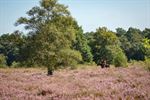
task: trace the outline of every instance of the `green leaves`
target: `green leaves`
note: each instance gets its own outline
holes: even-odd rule
[[[73,43],[73,47],[74,49],[79,51],[81,54],[83,59],[83,63],[86,62],[91,63],[93,60],[93,56],[91,52],[91,48],[89,46],[85,37],[83,33],[83,31],[81,27],[78,27],[78,25],[76,26],[77,28],[76,39]]]
[[[142,42],[143,46],[143,49],[142,49],[145,55],[145,58],[148,58],[149,60],[150,56],[150,39],[146,38],[144,39],[143,40],[143,44]]]
[[[150,49],[150,39],[146,38],[144,39],[143,40],[143,44],[145,48]]]
[[[24,42],[23,38],[22,33],[18,32],[20,31],[15,31],[14,33],[10,34],[3,34],[0,38],[0,55],[1,53],[8,58],[6,59],[7,61],[7,65],[10,66],[12,65],[13,61],[19,61],[20,59],[20,49],[22,45]]]
[[[94,36],[95,40],[95,43],[98,45],[104,46],[107,45],[119,45],[119,40],[117,36],[116,36],[114,32],[107,30],[107,28],[103,27],[98,29],[97,30]]]
[[[142,50],[142,42],[144,34],[142,36],[142,32],[138,29],[130,27],[126,33],[125,33],[121,36],[119,38],[121,42],[121,47],[124,51],[128,59],[129,60],[133,60],[131,59],[138,60],[144,60],[144,52]],[[116,34],[120,34],[122,33],[118,33],[121,31],[117,31],[119,32]]]
[[[28,24],[29,22],[29,20],[28,19],[24,17],[20,17],[15,24],[17,26],[21,24]]]
[[[0,54],[0,68],[5,67],[6,67],[6,57],[2,54]]]
[[[107,63],[112,64],[113,64],[118,67],[119,66],[126,66],[127,64],[127,60],[125,55],[121,49],[120,47],[120,43],[119,39],[114,32],[110,31],[105,27],[101,27],[103,28],[98,28],[96,32],[94,33],[89,34],[90,36],[91,43],[88,43],[91,45],[93,56],[94,54],[94,61],[98,64],[99,64],[101,60],[107,60]],[[91,36],[92,35],[94,36]]]
[[[107,47],[110,52],[109,57],[112,57],[108,59],[111,59],[108,61],[112,61],[110,62],[117,67],[126,67],[127,65],[127,59],[124,53],[120,47],[118,46],[109,46]]]
[[[67,49],[64,49],[60,50],[60,52],[58,54],[60,58],[58,59],[60,59],[60,63],[65,66],[74,66],[78,64],[78,63],[82,61],[82,57],[80,53],[81,52],[79,52],[75,50]]]
[[[43,0],[40,2],[40,6],[44,8],[44,9],[51,10],[56,6],[57,2],[57,0]]]
[[[49,72],[53,71],[55,69],[60,65],[68,66],[76,64],[82,60],[81,54],[77,51],[71,49],[72,45],[72,42],[75,41],[76,37],[76,30],[74,26],[75,21],[70,15],[69,11],[68,11],[66,6],[63,5],[58,3],[57,0],[41,0],[39,8],[38,6],[34,7],[26,13],[30,16],[26,18],[22,17],[17,21],[17,24],[25,24],[25,28],[30,30],[30,36],[28,36],[27,43],[24,49],[25,50],[27,50],[25,55],[26,59],[24,59],[26,63],[33,64],[42,65],[48,67]]]

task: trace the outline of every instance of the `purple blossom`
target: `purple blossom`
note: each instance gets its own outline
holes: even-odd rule
[[[53,76],[46,76],[46,69],[31,68],[27,69],[19,68],[21,69],[0,69],[0,100],[48,100],[52,99],[57,100],[97,100],[101,99],[108,100],[116,100],[120,99],[124,100],[129,99],[133,100],[136,99],[145,100],[149,100],[150,98],[150,73],[146,71],[141,68],[133,67],[129,68],[113,68],[103,69],[99,68],[85,69],[67,70],[55,71]]]

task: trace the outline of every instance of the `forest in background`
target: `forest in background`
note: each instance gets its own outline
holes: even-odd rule
[[[67,67],[74,68],[78,64],[94,64],[92,63],[98,64],[102,59],[106,59],[108,63],[117,67],[127,67],[127,63],[133,60],[140,61],[145,61],[150,63],[150,28],[146,28],[143,30],[131,27],[127,30],[120,28],[116,28],[116,32],[111,31],[105,27],[98,27],[95,32],[90,32],[84,33],[82,27],[78,25],[78,23],[71,15],[66,6],[57,2],[57,0],[41,0],[40,5],[33,8],[27,12],[28,17],[21,17],[17,20],[15,24],[16,26],[20,25],[24,25],[26,30],[28,30],[28,34],[26,35],[18,30],[12,33],[2,34],[0,37],[0,67],[27,67],[44,66],[48,68],[48,74],[52,74],[52,72],[56,69]]]

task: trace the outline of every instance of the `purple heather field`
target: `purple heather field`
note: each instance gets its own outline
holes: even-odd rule
[[[147,71],[142,68],[138,67],[131,67],[127,68],[103,68],[105,69],[98,68],[67,70],[59,70],[55,71],[53,76],[47,76],[46,73],[47,73],[46,69],[36,68],[18,68],[4,69],[0,69],[0,100],[150,100],[150,72]]]

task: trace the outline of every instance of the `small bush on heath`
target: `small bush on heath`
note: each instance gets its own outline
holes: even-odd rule
[[[0,68],[6,67],[6,57],[2,54],[0,54]]]

